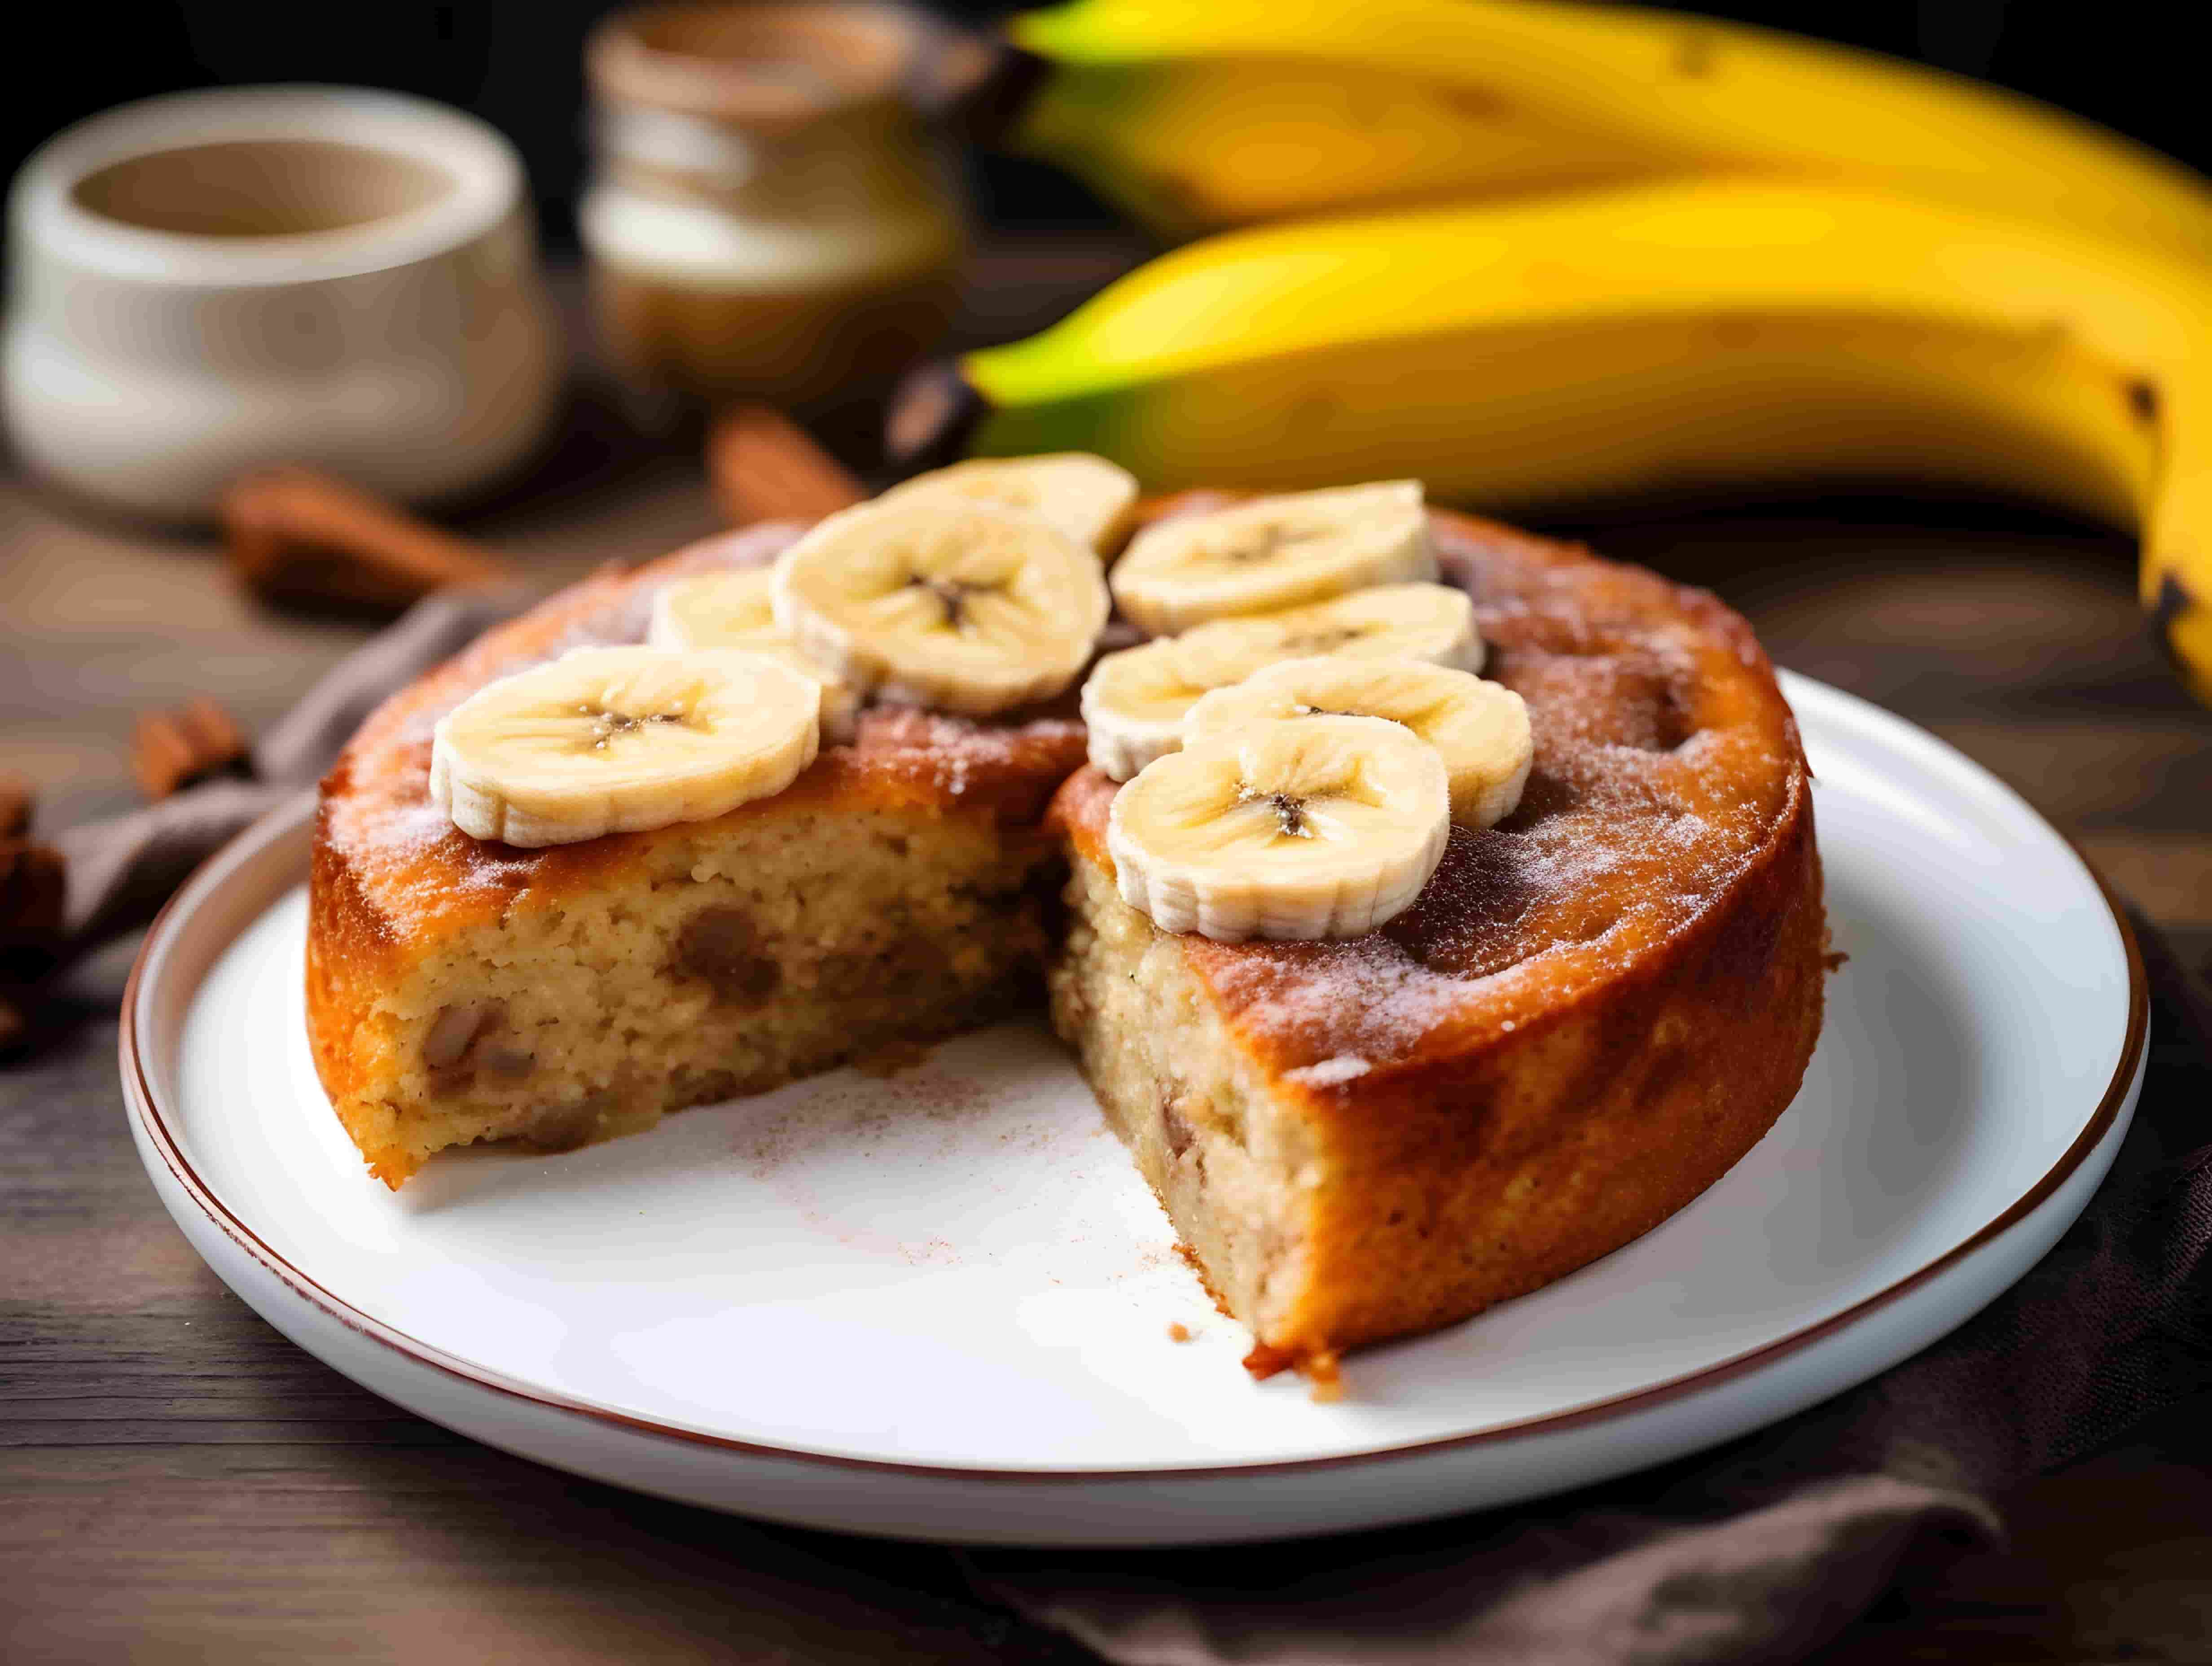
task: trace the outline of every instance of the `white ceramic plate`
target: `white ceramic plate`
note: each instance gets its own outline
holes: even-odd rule
[[[683,1113],[648,1134],[556,1158],[484,1150],[444,1155],[397,1195],[368,1179],[313,1078],[302,1034],[306,801],[243,835],[183,889],[149,938],[124,1008],[122,1073],[143,1160],[172,1214],[218,1274],[284,1334],[380,1395],[494,1445],[637,1489],[765,1517],[870,1533],[996,1542],[1164,1543],[1283,1536],[1402,1521],[1504,1502],[1623,1472],[1734,1436],[1860,1382],[1954,1327],[2023,1274],[2082,1208],[2123,1134],[2142,1076],[2146,999],[2132,942],[2097,881],[2063,841],[2003,786],[1930,737],[1848,695],[1788,678],[1811,757],[1835,945],[1848,954],[1803,1090],[1767,1139],[1700,1200],[1643,1239],[1547,1289],[1435,1335],[1355,1356],[1342,1402],[1316,1404],[1295,1376],[1255,1384],[1237,1366],[1249,1339],[1213,1312],[1067,1060],[1041,1027],[1013,1023],[945,1045],[921,1067],[886,1080],[842,1072],[755,1099]]]

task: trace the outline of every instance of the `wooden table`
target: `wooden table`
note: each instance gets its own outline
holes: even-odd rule
[[[425,1666],[488,1660],[1076,1661],[1079,1650],[976,1602],[948,1552],[755,1525],[578,1481],[464,1441],[374,1398],[291,1346],[230,1295],[168,1222],[132,1155],[115,1079],[113,1011],[135,944],[119,944],[80,967],[65,987],[66,1032],[0,1079],[0,1660],[287,1662],[331,1656]],[[2212,721],[2170,681],[2138,626],[2129,549],[2118,538],[1987,507],[1861,497],[1762,509],[1616,516],[1589,532],[1611,552],[1715,587],[1750,617],[1779,662],[1863,694],[1934,730],[2016,785],[2160,924],[2192,968],[2212,964]],[[361,627],[271,616],[234,594],[206,544],[73,517],[10,479],[0,486],[0,757],[41,784],[46,828],[129,806],[125,749],[137,707],[214,691],[250,727],[264,726],[362,634]],[[1830,1652],[1834,1663],[2212,1660],[2212,1397],[2156,1419],[2118,1450],[2023,1487],[2006,1502],[2015,1540],[1892,1601]],[[589,401],[537,486],[470,525],[550,581],[608,559],[653,555],[716,524],[690,450],[641,441]],[[983,264],[969,334],[1012,334],[1051,315],[1127,258],[1124,250],[1058,245],[999,252]]]

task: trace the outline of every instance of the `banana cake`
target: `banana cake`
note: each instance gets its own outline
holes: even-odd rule
[[[773,525],[706,543],[628,575],[594,577],[504,626],[374,713],[323,782],[311,871],[307,1007],[314,1063],[343,1124],[376,1176],[396,1187],[440,1148],[490,1139],[559,1150],[651,1125],[667,1110],[746,1093],[1003,1014],[1033,986],[1047,947],[1044,922],[1059,865],[1041,818],[1052,791],[1083,759],[1082,728],[1071,713],[1041,710],[987,722],[888,705],[860,713],[848,743],[825,745],[787,787],[715,818],[531,849],[469,836],[430,796],[437,723],[485,687],[582,648],[642,641],[657,590],[708,572],[763,569],[802,529]]]
[[[1056,524],[1016,489],[984,508],[955,501],[999,491],[992,475],[877,501],[817,526],[758,527],[574,587],[488,636],[372,715],[323,784],[311,878],[307,1008],[316,1067],[372,1172],[396,1187],[440,1148],[487,1139],[559,1150],[1001,1015],[1037,994],[1220,1304],[1253,1331],[1256,1371],[1292,1363],[1325,1378],[1342,1349],[1453,1322],[1606,1255],[1683,1207],[1752,1147],[1794,1095],[1820,1027],[1824,926],[1808,778],[1795,724],[1749,626],[1713,598],[1574,549],[1419,505],[1411,482],[1361,489],[1340,508],[1193,493],[1149,510],[1110,578],[1104,562],[1130,520],[1109,477],[1073,471],[1091,495]],[[1109,589],[1121,617],[1172,631],[1100,658]],[[743,759],[717,739],[725,721],[746,728]]]

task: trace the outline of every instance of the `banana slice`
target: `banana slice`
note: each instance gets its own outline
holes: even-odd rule
[[[1475,626],[1472,599],[1452,586],[1433,583],[1407,583],[1376,587],[1330,600],[1247,617],[1217,621],[1187,633],[1180,639],[1193,654],[1231,660],[1267,648],[1269,661],[1322,654],[1368,658],[1409,658],[1470,672],[1480,671],[1486,650]]]
[[[775,564],[771,595],[776,621],[806,652],[842,678],[890,701],[930,706],[967,715],[987,715],[1059,693],[1085,666],[1110,608],[1099,559],[1048,523],[1018,513],[924,502],[862,504],[826,519],[784,553]]]
[[[738,648],[766,654],[817,680],[822,687],[821,728],[826,744],[845,744],[855,736],[862,692],[805,654],[775,623],[771,605],[771,569],[763,567],[709,573],[669,583],[654,594],[647,638],[647,646],[677,652],[703,648]]]
[[[1400,724],[1367,716],[1331,716],[1259,723],[1217,733],[1150,765],[1117,793],[1109,812],[1107,842],[1122,899],[1167,932],[1195,932],[1214,940],[1338,939],[1364,935],[1410,906],[1442,860],[1450,827],[1449,789],[1441,754]]]
[[[1435,579],[1438,569],[1429,538],[1420,482],[1401,481],[1259,498],[1206,514],[1177,517],[1147,528],[1133,541],[1113,573],[1112,591],[1125,616],[1154,635],[1179,631],[1212,619],[1277,610],[1383,584]]]
[[[1313,655],[1419,660],[1471,671],[1481,664],[1484,648],[1474,627],[1473,604],[1464,593],[1445,585],[1417,583],[1376,587],[1329,601],[1250,617],[1216,621],[1176,636],[1102,656],[1082,690],[1081,709],[1087,728],[1089,761],[1114,780],[1124,781],[1182,744],[1186,713],[1203,694],[1239,683],[1265,666]]]
[[[1086,727],[1088,761],[1115,781],[1127,781],[1149,764],[1181,747],[1186,714],[1195,702],[1218,684],[1215,678],[1225,674],[1232,683],[1243,675],[1217,661],[1210,672],[1195,660],[1187,666],[1181,639],[1162,638],[1137,647],[1105,654],[1098,660],[1080,690],[1080,712]],[[1252,660],[1247,671],[1267,663],[1261,656]]]
[[[1521,695],[1462,671],[1412,660],[1381,660],[1342,657],[1316,657],[1279,662],[1258,671],[1237,684],[1208,692],[1190,706],[1182,727],[1187,743],[1261,721],[1308,720],[1334,714],[1363,714],[1397,722],[1438,751],[1446,767],[1454,823],[1474,829],[1487,828],[1511,812],[1520,801],[1533,760],[1533,737]]]
[[[434,732],[429,795],[465,833],[530,848],[708,818],[781,791],[817,756],[820,691],[817,682],[774,659],[738,649],[671,653],[641,646],[585,648],[486,685],[440,721]]]
[[[771,599],[772,575],[768,567],[709,572],[663,586],[653,596],[647,640],[648,646],[675,652],[702,648],[751,648],[789,642],[793,640],[775,622]]]
[[[1127,528],[1139,485],[1131,473],[1103,458],[1086,453],[1065,453],[1017,458],[972,459],[915,477],[879,496],[877,503],[927,501],[970,504],[1036,514],[1086,548],[1102,552],[1116,543]]]

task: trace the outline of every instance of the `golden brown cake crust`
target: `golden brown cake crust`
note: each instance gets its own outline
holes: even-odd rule
[[[440,717],[485,684],[582,645],[642,641],[655,588],[685,573],[766,564],[805,529],[778,523],[701,542],[630,572],[607,571],[573,587],[485,635],[447,663],[388,700],[370,716],[323,781],[312,860],[307,992],[309,1042],[322,1083],[343,1116],[386,1062],[356,1045],[370,1030],[365,1021],[402,966],[431,945],[496,919],[526,898],[533,908],[618,884],[647,867],[659,843],[691,837],[696,824],[531,851],[471,838],[455,829],[427,794],[432,731]],[[853,744],[824,747],[814,763],[782,794],[737,810],[729,819],[814,810],[910,809],[943,814],[987,812],[1015,829],[1036,824],[1053,790],[1083,759],[1082,726],[1061,708],[988,723],[888,707],[865,711]],[[348,1129],[368,1150],[363,1129]]]
[[[1415,906],[1368,937],[1345,943],[1179,943],[1187,966],[1248,1064],[1299,1117],[1323,1173],[1304,1226],[1310,1285],[1259,1339],[1280,1357],[1310,1359],[1366,1341],[1432,1328],[1553,1280],[1636,1237],[1691,1201],[1751,1148],[1794,1097],[1820,1026],[1825,929],[1808,776],[1796,724],[1748,624],[1710,595],[1490,523],[1441,513],[1433,519],[1444,575],[1472,593],[1490,658],[1483,671],[1528,700],[1537,752],[1522,808],[1493,830],[1455,830],[1443,864]],[[1110,874],[1103,834],[1115,785],[1089,769],[1062,787],[1052,814],[1079,860]]]

